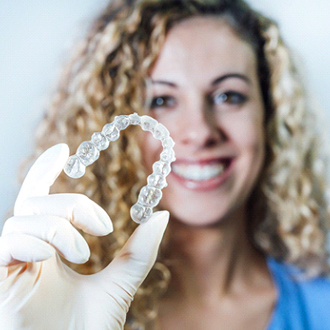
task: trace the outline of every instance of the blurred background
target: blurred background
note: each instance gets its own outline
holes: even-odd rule
[[[0,227],[10,212],[19,189],[18,174],[19,164],[33,151],[33,137],[36,126],[42,115],[44,102],[56,79],[59,68],[65,61],[72,43],[83,35],[88,23],[106,4],[108,0],[28,0],[0,0],[0,139],[2,143],[0,157]],[[278,22],[286,43],[293,49],[300,60],[309,91],[320,110],[321,121],[326,125],[330,117],[330,94],[328,90],[330,83],[330,0],[247,0],[254,8],[266,14]]]

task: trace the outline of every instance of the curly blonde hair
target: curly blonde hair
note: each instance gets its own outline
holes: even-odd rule
[[[301,80],[293,63],[288,49],[282,41],[276,24],[253,10],[240,0],[114,0],[93,23],[86,38],[78,46],[72,59],[63,70],[58,87],[49,105],[37,133],[36,155],[55,143],[66,142],[73,151],[83,140],[89,140],[93,132],[99,131],[118,114],[141,113],[145,112],[146,96],[145,82],[159,54],[167,33],[174,24],[190,17],[204,15],[218,16],[224,19],[242,39],[250,43],[256,54],[261,88],[266,111],[265,124],[267,157],[258,183],[249,200],[250,221],[247,225],[252,243],[265,254],[296,265],[311,275],[317,275],[327,271],[325,241],[325,231],[328,221],[327,204],[325,198],[325,166],[320,166],[324,160],[320,152],[314,117],[309,107]],[[85,176],[77,181],[61,175],[53,187],[53,192],[76,192],[88,195],[108,212],[114,223],[114,233],[102,238],[84,235],[90,246],[92,254],[89,262],[82,266],[70,265],[82,273],[93,273],[106,266],[131,234],[135,227],[129,216],[129,208],[136,201],[137,195],[146,177],[139,146],[139,132],[129,128],[123,132],[120,140],[101,153],[99,160],[87,169]],[[133,301],[126,329],[150,329],[157,315],[157,301],[166,288],[170,275],[161,255]]]

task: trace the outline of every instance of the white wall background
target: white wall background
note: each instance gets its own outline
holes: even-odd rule
[[[0,162],[0,224],[7,217],[7,213],[12,207],[19,188],[17,177],[18,168],[21,161],[32,152],[33,134],[36,126],[42,114],[42,103],[52,85],[60,64],[65,60],[65,54],[72,40],[80,34],[89,18],[98,12],[108,2],[104,0],[0,0],[0,139],[1,143]],[[330,116],[330,94],[328,90],[330,86],[330,0],[247,0],[257,9],[277,20],[287,43],[302,57],[311,92],[319,102],[326,114],[326,121]]]

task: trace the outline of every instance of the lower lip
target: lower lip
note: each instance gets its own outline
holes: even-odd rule
[[[231,161],[228,167],[222,173],[215,177],[207,180],[199,181],[192,180],[186,179],[178,175],[174,172],[172,171],[170,175],[171,176],[182,185],[191,190],[200,191],[209,191],[217,188],[223,184],[231,174],[233,166],[233,161]]]

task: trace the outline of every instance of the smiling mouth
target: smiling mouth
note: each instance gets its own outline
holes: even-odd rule
[[[215,161],[204,163],[172,163],[172,169],[173,173],[185,180],[200,182],[211,180],[216,178],[222,175],[229,166],[231,160],[227,159],[224,159],[220,161]]]

